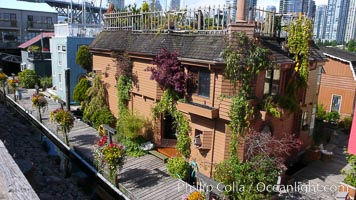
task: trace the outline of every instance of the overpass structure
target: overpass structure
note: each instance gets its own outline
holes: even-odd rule
[[[92,1],[91,3],[83,1],[83,3],[65,2],[66,1],[56,0],[45,0],[46,3],[57,10],[58,14],[58,16],[61,16],[68,17],[68,22],[71,23],[95,24],[101,24],[103,21],[103,15],[107,10],[107,8],[97,7],[96,7]]]

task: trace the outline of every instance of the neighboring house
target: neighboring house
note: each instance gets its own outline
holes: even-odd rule
[[[23,1],[9,0],[1,1],[0,8],[0,49],[16,49],[20,44],[25,42],[33,38],[38,35],[42,32],[53,32],[54,30],[53,24],[57,23],[58,14],[56,10],[45,3],[36,3]]]
[[[346,116],[351,116],[353,112],[355,102],[356,88],[356,77],[355,73],[356,67],[356,53],[348,52],[337,48],[329,47],[322,47],[323,54],[328,58],[328,62],[324,65],[320,85],[320,90],[319,94],[318,103],[323,105],[327,112],[335,111],[339,113],[341,117]]]
[[[25,70],[23,69],[28,69],[35,70],[36,74],[42,77],[52,76],[51,58],[50,49],[50,44],[49,40],[54,34],[53,32],[50,32],[46,33],[42,33],[39,35],[27,41],[19,46],[21,50],[22,63],[21,64],[21,71]]]
[[[225,41],[226,36],[217,32],[203,32],[206,34],[182,34],[181,31],[170,33],[150,34],[124,30],[102,31],[89,47],[93,55],[93,70],[97,73],[102,75],[102,80],[107,90],[109,107],[114,115],[118,115],[118,104],[117,79],[118,69],[115,55],[126,53],[132,62],[132,72],[135,79],[131,93],[131,99],[127,108],[133,111],[137,111],[145,117],[152,119],[151,108],[161,99],[162,92],[155,80],[150,80],[151,72],[147,71],[155,55],[159,53],[162,48],[167,48],[171,51],[178,51],[180,55],[179,59],[187,72],[196,79],[194,89],[189,94],[189,103],[177,102],[177,108],[189,119],[191,131],[190,135],[192,143],[191,147],[192,151],[190,159],[198,163],[199,171],[211,178],[214,165],[229,157],[229,148],[231,132],[228,127],[230,121],[229,112],[232,100],[221,96],[230,96],[233,89],[231,82],[224,77],[225,62],[221,55],[226,46]],[[303,142],[304,146],[312,145],[312,136],[317,105],[318,75],[318,69],[325,63],[325,58],[315,45],[310,50],[310,66],[308,90],[300,91],[299,99],[301,108],[299,112],[294,113],[286,111],[280,120],[269,115],[265,119],[256,113],[255,119],[251,120],[251,127],[257,131],[267,131],[277,138],[281,138],[286,134],[296,134]],[[285,89],[288,79],[293,72],[295,64],[293,60],[284,49],[284,39],[269,37],[261,37],[262,44],[272,51],[276,68],[272,71],[261,71],[254,81],[254,94],[258,99],[263,99],[265,95],[284,95]],[[177,141],[175,134],[171,131],[172,119],[168,117],[155,122],[154,133],[150,136],[157,147],[174,147]],[[250,35],[254,34],[255,27],[248,24],[229,26],[229,31],[245,31]],[[243,146],[239,151],[239,157],[243,158],[244,150]],[[257,106],[257,101],[251,100],[251,104]],[[108,30],[115,30],[115,27],[108,27]],[[108,24],[114,24],[110,20]]]
[[[52,59],[52,78],[53,86],[52,90],[62,100],[66,101],[65,80],[65,73],[66,69],[70,69],[70,101],[72,101],[73,90],[76,84],[77,84],[81,77],[85,76],[87,72],[85,70],[75,63],[77,51],[81,45],[89,45],[100,31],[97,25],[66,24],[55,24],[55,35],[50,40],[50,48]]]

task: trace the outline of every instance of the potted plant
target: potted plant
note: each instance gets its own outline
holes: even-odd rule
[[[32,104],[33,107],[37,108],[40,122],[42,122],[41,113],[41,108],[44,113],[46,106],[47,108],[48,103],[46,99],[42,93],[38,94],[34,93],[36,94],[33,94],[31,98]]]
[[[310,161],[319,160],[321,157],[321,152],[320,148],[315,145],[312,146],[306,149],[306,155],[305,155],[307,160]]]
[[[351,169],[347,170],[343,170],[341,171],[346,177],[343,182],[340,183],[339,191],[349,192],[348,193],[349,198],[354,199],[356,196],[356,155],[352,155],[348,154],[347,153],[346,158],[351,167]]]
[[[110,143],[109,145],[107,136],[103,136],[97,143],[94,148],[93,152],[95,161],[97,167],[100,172],[105,172],[105,170],[108,170],[108,174],[110,179],[115,186],[117,185],[117,175],[118,171],[122,166],[123,165],[126,154],[125,150],[123,146],[118,144],[112,143]]]

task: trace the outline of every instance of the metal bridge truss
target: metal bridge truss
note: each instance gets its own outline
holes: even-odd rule
[[[14,63],[21,64],[21,57],[16,55],[9,54],[0,52],[0,56],[1,60]]]
[[[83,2],[85,3],[80,4],[61,1],[55,0],[45,0],[46,3],[57,10],[59,16],[69,17],[68,22],[78,23],[97,24],[102,24],[103,20],[103,15],[107,10],[107,8],[105,8],[95,7],[93,3]]]

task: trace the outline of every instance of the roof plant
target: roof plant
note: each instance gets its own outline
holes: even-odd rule
[[[296,63],[295,67],[295,71],[300,75],[301,83],[305,86],[307,86],[308,75],[309,57],[309,43],[312,38],[312,30],[313,24],[312,20],[301,16],[300,14],[299,18],[292,21],[287,29],[288,35],[287,42],[287,46],[290,53],[294,54],[295,63]]]

